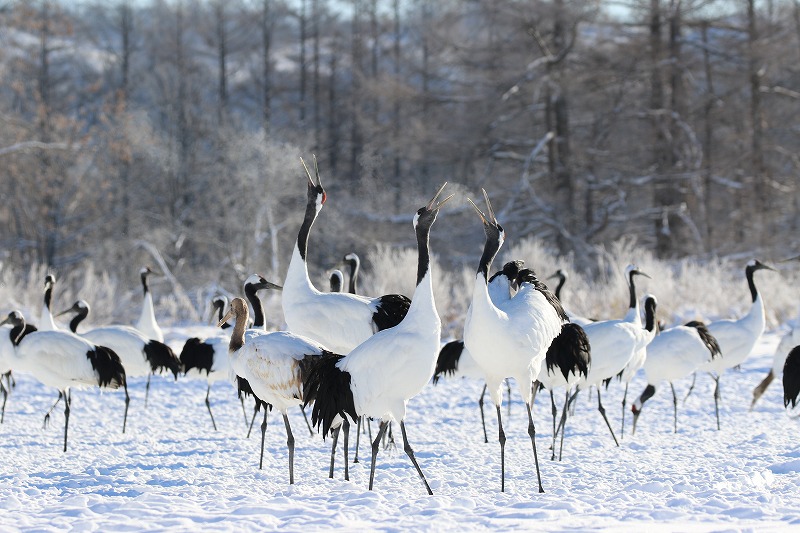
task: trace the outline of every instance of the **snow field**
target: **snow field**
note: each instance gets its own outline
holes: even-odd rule
[[[406,424],[411,445],[435,495],[429,498],[403,450],[399,429],[395,427],[397,448],[379,452],[374,492],[368,491],[369,445],[362,437],[359,463],[351,466],[351,481],[343,481],[340,437],[335,479],[327,479],[331,442],[309,434],[298,408],[289,414],[296,441],[295,486],[289,486],[285,428],[277,413],[270,413],[263,470],[258,470],[259,416],[252,437],[247,439],[243,412],[232,388],[223,382],[212,387],[211,400],[219,431],[214,433],[204,402],[206,382],[199,380],[154,378],[147,410],[143,407],[144,379],[130,380],[131,404],[126,435],[121,433],[123,398],[122,392],[74,391],[69,450],[62,454],[63,405],[56,409],[47,430],[42,430],[42,417],[58,395],[25,375],[18,376],[0,433],[0,530],[80,531],[205,530],[223,531],[266,530],[300,531],[338,529],[366,531],[526,529],[656,531],[778,530],[800,525],[800,449],[797,445],[798,422],[783,411],[780,381],[772,384],[752,413],[748,411],[752,389],[769,369],[779,333],[768,333],[739,371],[727,371],[722,378],[721,431],[714,430],[713,380],[700,375],[694,392],[678,410],[678,434],[672,434],[672,399],[665,382],[644,408],[634,437],[630,435],[631,413],[626,414],[626,433],[616,449],[596,407],[596,394],[579,396],[575,416],[568,421],[563,462],[550,462],[551,423],[548,392],[542,391],[537,398],[534,415],[545,494],[538,494],[525,410],[515,387],[510,417],[502,406],[506,436],[506,493],[500,493],[499,448],[494,407],[486,401],[489,443],[484,445],[477,402],[483,384],[477,380],[451,379],[429,387],[410,402]],[[622,387],[614,382],[602,397],[610,420],[619,438]],[[642,372],[629,386],[629,406],[645,385]],[[691,382],[675,383],[681,401]],[[557,391],[556,401],[563,404],[563,391]],[[351,434],[351,459],[356,436]],[[248,419],[253,405],[246,403]]]

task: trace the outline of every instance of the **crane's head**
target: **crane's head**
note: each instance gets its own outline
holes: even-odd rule
[[[756,259],[752,259],[747,263],[746,267],[746,271],[754,272],[758,270],[770,270],[774,271],[776,270],[772,267],[763,263]]]
[[[61,316],[72,313],[78,314],[79,313],[83,313],[88,314],[90,309],[89,305],[86,301],[82,300],[78,300],[69,308],[64,310],[54,316]]]
[[[257,291],[267,289],[282,290],[282,286],[272,283],[266,280],[263,276],[256,274],[251,274],[245,282],[244,287],[245,292],[248,292],[248,290]]]
[[[229,310],[223,318],[217,323],[218,327],[222,327],[224,323],[233,318],[235,318],[238,325],[239,321],[246,324],[249,312],[246,302],[241,297],[236,297],[231,301],[231,305]]]
[[[629,283],[632,282],[634,276],[640,276],[645,277],[649,279],[653,279],[647,274],[638,268],[638,266],[629,263],[625,270],[625,276]]]
[[[342,287],[344,278],[343,273],[337,269],[332,271],[329,278],[330,288],[330,292],[341,292]]]
[[[352,252],[347,254],[343,258],[343,262],[353,267],[360,264],[360,258],[356,253]]]
[[[47,274],[44,282],[45,288],[51,288],[55,284],[56,280],[55,276],[52,274]]]
[[[548,277],[547,279],[558,279],[560,283],[561,282],[566,280],[568,276],[567,276],[566,272],[561,269],[558,269],[558,270]]]
[[[212,298],[211,303],[212,307],[216,310],[224,310],[228,302],[227,298],[223,295],[217,295]]]
[[[488,215],[480,210],[474,202],[468,198],[467,199],[483,222],[485,232],[487,239],[496,239],[498,242],[498,249],[503,243],[505,238],[505,234],[504,230],[497,220],[486,191],[482,188],[482,192],[486,202]]]
[[[316,156],[313,154],[313,160],[316,179],[316,183],[302,157],[301,156],[300,160],[305,170],[308,180],[308,184],[307,199],[309,204],[315,204],[318,212],[324,204],[327,198],[326,193],[321,183],[321,179],[318,167]]]
[[[23,316],[20,311],[16,310],[12,310],[14,311],[9,312],[7,316],[0,324],[1,325],[9,324],[13,326],[24,326],[24,320]]]
[[[416,229],[429,229],[435,220],[439,210],[446,203],[453,198],[454,194],[452,194],[441,201],[437,203],[437,199],[441,194],[448,182],[445,182],[438,190],[432,199],[424,206],[418,209],[414,217],[413,224]]]

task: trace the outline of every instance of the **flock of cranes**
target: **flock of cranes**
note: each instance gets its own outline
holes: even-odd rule
[[[179,355],[168,346],[157,323],[146,267],[141,272],[144,301],[141,315],[135,326],[116,325],[84,330],[79,326],[89,313],[89,305],[81,299],[58,315],[72,315],[68,330],[58,329],[51,308],[56,277],[46,276],[42,312],[36,329],[16,309],[7,315],[0,333],[0,389],[4,394],[2,417],[12,383],[11,372],[26,372],[58,392],[58,399],[45,417],[45,425],[61,399],[65,405],[64,446],[66,453],[72,389],[95,386],[125,391],[124,433],[129,403],[127,377],[148,377],[155,373],[194,374],[207,379],[206,407],[216,430],[210,399],[211,385],[221,380],[234,383],[245,411],[245,397],[255,399],[250,429],[261,410],[261,468],[268,410],[281,413],[287,436],[289,483],[294,483],[295,441],[288,415],[289,409],[311,407],[308,429],[332,437],[330,478],[333,474],[338,438],[343,432],[344,476],[348,480],[349,432],[351,424],[357,425],[355,463],[358,459],[358,442],[365,420],[380,422],[371,446],[369,489],[374,489],[376,458],[392,422],[399,425],[404,450],[429,495],[433,493],[411,446],[405,421],[408,401],[444,376],[461,375],[484,379],[485,385],[479,401],[484,439],[488,443],[483,408],[486,391],[495,405],[500,451],[500,489],[505,491],[505,435],[501,408],[508,378],[514,378],[526,407],[538,491],[543,492],[532,409],[537,392],[546,388],[550,393],[553,431],[551,460],[556,458],[556,437],[561,436],[560,459],[568,416],[580,391],[595,388],[599,412],[615,443],[619,443],[602,403],[601,390],[615,380],[625,383],[625,399],[631,379],[643,368],[648,385],[632,405],[634,433],[644,405],[664,380],[672,388],[676,432],[678,400],[672,382],[703,371],[714,376],[716,422],[719,430],[719,379],[725,370],[741,364],[765,329],[764,304],[755,284],[754,272],[772,268],[754,259],[744,269],[753,304],[740,319],[681,325],[661,330],[657,317],[657,297],[645,294],[641,310],[634,278],[648,275],[632,264],[624,272],[630,295],[628,312],[621,319],[595,320],[579,317],[564,309],[558,296],[567,276],[561,271],[555,273],[560,282],[553,294],[521,260],[510,261],[491,276],[492,264],[505,240],[505,233],[484,190],[485,211],[468,199],[483,225],[485,245],[477,267],[461,339],[441,345],[441,322],[435,307],[429,237],[440,210],[454,195],[442,197],[446,184],[412,218],[418,252],[416,285],[412,298],[397,294],[369,297],[357,294],[358,256],[349,253],[344,259],[349,271],[349,290],[344,291],[344,275],[337,269],[330,276],[330,291],[316,289],[308,274],[307,256],[311,229],[327,200],[315,159],[313,175],[303,161],[307,182],[306,210],[282,287],[254,274],[244,282],[244,298],[212,300],[219,328],[212,336],[187,338]],[[791,332],[780,345],[773,370],[754,391],[753,405],[782,369],[785,405],[795,404],[800,394],[800,344]],[[280,291],[286,331],[267,331],[259,291]],[[559,418],[555,390],[563,388],[564,404]],[[623,398],[622,434],[627,409]]]

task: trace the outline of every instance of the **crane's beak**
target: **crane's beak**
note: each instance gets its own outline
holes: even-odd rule
[[[221,327],[230,319],[234,317],[234,314],[233,309],[230,309],[226,315],[218,322],[217,327]]]
[[[437,204],[436,205],[436,201],[443,191],[447,184],[445,181],[442,186],[438,190],[430,202],[425,206],[428,211],[438,210],[455,196],[455,194],[452,194]]]

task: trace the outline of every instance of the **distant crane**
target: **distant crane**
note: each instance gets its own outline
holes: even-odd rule
[[[90,306],[83,300],[78,300],[68,309],[60,313],[59,315],[71,313],[75,314],[69,325],[71,332],[76,334],[94,344],[107,347],[114,351],[122,361],[127,377],[148,376],[166,370],[172,373],[176,380],[181,368],[181,362],[169,346],[156,340],[148,338],[137,329],[130,326],[120,325],[101,326],[82,333],[77,332],[78,325],[89,315]],[[126,412],[129,398],[126,397]]]
[[[674,414],[674,430],[677,434],[677,397],[673,383],[676,380],[688,377],[704,364],[719,356],[720,348],[717,341],[702,322],[693,321],[681,326],[677,326],[661,331],[647,347],[647,357],[643,367],[648,385],[632,406],[633,418],[633,433],[645,402],[655,394],[657,385],[662,381],[668,381],[672,390]],[[645,299],[645,308],[651,305],[655,308],[655,299]]]
[[[707,326],[710,333],[717,339],[721,352],[721,357],[717,357],[703,365],[698,369],[709,373],[715,381],[714,397],[715,401],[715,412],[717,420],[717,429],[719,429],[719,402],[720,394],[719,381],[723,372],[727,369],[740,365],[751,352],[755,344],[764,331],[766,322],[764,305],[763,300],[756,287],[753,276],[756,271],[763,270],[776,270],[754,259],[746,263],[745,274],[751,294],[752,304],[747,313],[739,319],[725,319],[712,322]]]

